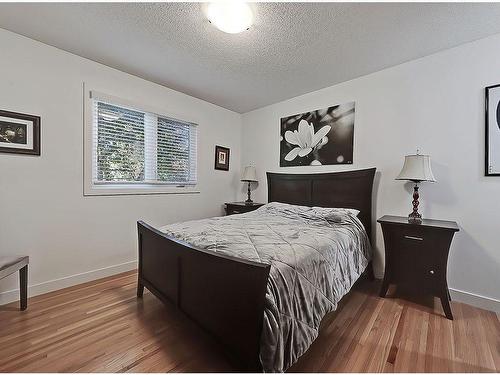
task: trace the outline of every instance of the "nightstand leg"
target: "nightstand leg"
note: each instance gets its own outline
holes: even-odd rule
[[[143,297],[144,289],[144,285],[139,281],[138,280],[137,289],[137,298],[141,298]]]
[[[381,288],[380,293],[380,297],[385,297],[388,290],[390,284],[389,282],[389,278],[386,273],[386,275],[384,275],[384,277]]]
[[[444,295],[442,295],[440,299],[441,299],[442,306],[446,316],[448,319],[453,320],[453,317],[449,301],[449,292],[447,288],[446,291]]]
[[[374,271],[373,266],[373,261],[370,261],[367,267],[367,276],[370,281],[374,281],[375,279]]]

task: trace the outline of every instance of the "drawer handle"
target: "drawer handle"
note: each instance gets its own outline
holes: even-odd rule
[[[423,238],[419,237],[405,235],[404,238],[408,239],[413,240],[423,241]]]
[[[435,272],[434,270],[430,270],[429,273],[433,275]]]

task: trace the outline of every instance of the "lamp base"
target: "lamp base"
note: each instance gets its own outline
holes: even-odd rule
[[[253,203],[253,200],[251,198],[250,181],[248,181],[248,186],[247,195],[248,197],[246,201],[245,202],[246,205],[249,205]]]
[[[413,205],[413,210],[408,216],[408,221],[409,223],[420,224],[422,223],[422,217],[421,215],[418,211],[419,201],[419,189],[418,182],[415,183],[414,189],[412,205]]]
[[[420,224],[422,223],[422,218],[421,214],[413,212],[408,215],[408,221],[409,223]]]

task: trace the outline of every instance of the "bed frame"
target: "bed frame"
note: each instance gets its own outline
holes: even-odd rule
[[[139,263],[137,296],[142,298],[144,286],[165,303],[173,303],[177,309],[186,315],[206,330],[222,345],[236,366],[245,371],[262,371],[259,358],[261,332],[263,323],[265,296],[270,266],[199,249],[168,236],[141,221],[138,221]],[[371,235],[372,217],[372,190],[375,168],[335,173],[311,174],[291,174],[267,173],[268,187],[268,201],[310,206],[355,208],[360,211],[358,216],[364,225],[369,236]],[[368,272],[373,274],[370,266]]]

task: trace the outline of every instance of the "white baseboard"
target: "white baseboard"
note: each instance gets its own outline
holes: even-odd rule
[[[102,278],[123,272],[129,271],[137,268],[137,260],[99,269],[85,272],[36,284],[28,286],[28,296],[31,297],[53,291]],[[19,300],[19,289],[7,291],[0,293],[0,305],[1,305]]]
[[[450,288],[450,293],[453,300],[464,303],[487,310],[494,311],[500,313],[500,300],[489,297],[484,296],[473,293],[455,289]]]
[[[468,292],[452,288],[449,288],[452,300],[470,305],[476,307],[483,309],[500,313],[500,300],[480,295],[470,292]],[[378,279],[383,280],[383,272],[381,275],[376,273],[375,276]]]
[[[48,281],[41,283],[28,286],[28,295],[31,297],[72,286],[128,271],[132,270],[137,268],[137,260],[124,263],[73,275]],[[456,289],[450,288],[450,293],[453,300],[491,311],[500,312],[500,300]],[[0,293],[0,305],[10,303],[19,300],[19,289],[7,291]],[[380,278],[379,274],[376,278]]]

